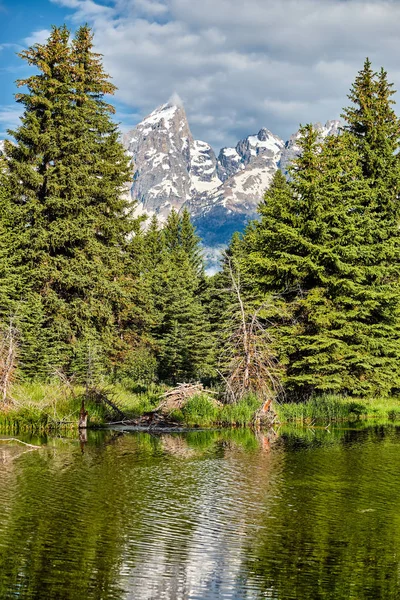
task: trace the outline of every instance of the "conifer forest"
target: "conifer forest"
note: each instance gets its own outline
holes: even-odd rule
[[[79,406],[81,399],[104,395],[115,410],[122,410],[117,395],[131,393],[143,399],[142,412],[149,412],[169,390],[195,388],[191,410],[212,411],[231,413],[231,422],[249,422],[258,409],[276,403],[283,415],[286,405],[326,402],[329,397],[373,406],[385,399],[396,400],[400,393],[400,121],[394,109],[394,91],[385,69],[377,71],[367,58],[350,89],[339,134],[321,138],[311,124],[301,127],[300,150],[286,177],[279,169],[258,207],[259,218],[250,222],[244,232],[235,234],[221,259],[221,269],[213,275],[206,275],[201,242],[187,212],[172,211],[165,222],[137,215],[126,191],[136,171],[123,147],[110,98],[116,90],[93,46],[93,34],[88,26],[81,26],[73,36],[65,26],[53,28],[47,41],[20,52],[20,59],[32,67],[31,77],[17,81],[16,101],[21,107],[21,125],[9,132],[0,161],[0,405],[4,420],[23,409],[23,398],[34,395],[35,386],[61,389],[59,403],[70,393]],[[250,417],[239,417],[240,410],[249,412]],[[40,411],[30,418],[41,420]]]

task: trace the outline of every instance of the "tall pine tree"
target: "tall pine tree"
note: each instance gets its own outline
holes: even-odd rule
[[[365,161],[356,136],[349,131],[320,145],[310,125],[302,130],[302,153],[291,168],[292,179],[289,184],[278,173],[260,208],[261,221],[250,228],[245,237],[247,266],[256,281],[262,297],[271,293],[274,298],[272,310],[266,317],[275,327],[279,356],[286,369],[285,386],[289,396],[302,399],[314,392],[331,391],[361,395],[387,394],[397,390],[399,383],[399,335],[398,240],[399,232],[395,210],[388,212],[385,208],[388,196],[384,196],[379,206],[377,179],[372,183],[365,173]]]
[[[93,52],[92,34],[87,27],[80,27],[71,45],[68,29],[54,27],[47,42],[32,47],[19,55],[39,72],[17,83],[26,89],[17,95],[17,101],[25,107],[19,129],[10,132],[16,143],[6,143],[10,184],[13,189],[10,208],[13,234],[17,241],[13,270],[19,274],[20,287],[13,300],[20,306],[22,338],[26,350],[24,364],[27,375],[37,374],[38,367],[49,368],[60,366],[68,369],[73,358],[74,346],[79,340],[87,339],[109,352],[115,342],[119,308],[131,303],[130,290],[126,283],[125,257],[128,237],[134,227],[122,192],[129,175],[128,160],[118,139],[118,131],[111,119],[113,110],[103,99],[115,89],[102,67],[100,56]]]

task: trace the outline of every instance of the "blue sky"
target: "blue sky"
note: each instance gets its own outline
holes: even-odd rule
[[[35,41],[43,41],[51,25],[66,23],[72,29],[87,21],[94,29],[97,50],[103,53],[105,66],[119,89],[115,98],[118,119],[123,130],[133,127],[141,118],[176,94],[184,103],[192,131],[197,138],[210,142],[216,148],[233,144],[242,137],[266,127],[286,140],[299,124],[339,118],[350,85],[368,55],[376,68],[384,65],[398,90],[400,86],[400,0],[14,0],[0,0],[0,138],[7,127],[15,125],[19,108],[14,102],[15,80],[28,72],[23,62],[15,56],[15,52]]]
[[[33,34],[50,28],[53,23],[57,24],[65,21],[72,12],[65,7],[60,6],[45,0],[0,0],[0,109],[0,137],[9,126],[14,126],[19,108],[14,102],[14,95],[16,91],[15,80],[29,73],[29,69],[16,54],[30,43],[29,37],[33,41],[39,37]]]
[[[40,43],[45,40],[52,25],[60,25],[65,23],[73,32],[77,25],[86,21],[77,19],[74,4],[78,5],[79,1],[66,2],[55,0],[0,0],[0,138],[7,136],[6,130],[17,126],[21,109],[13,97],[17,90],[15,81],[28,75],[32,71],[16,53],[36,42]],[[140,114],[125,104],[114,97],[113,102],[118,112],[117,118],[121,123],[121,127],[127,129],[135,124],[140,118]],[[95,4],[103,6],[112,5],[112,0],[100,0]]]

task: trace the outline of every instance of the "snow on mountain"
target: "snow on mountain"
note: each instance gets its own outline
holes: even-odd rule
[[[217,174],[217,161],[213,150],[210,145],[205,142],[197,140],[194,140],[190,147],[190,164],[189,171],[192,184],[191,191],[192,195],[196,195],[198,193],[208,192],[216,188],[222,183]]]
[[[190,160],[190,150],[193,140],[183,107],[167,103],[156,109],[123,138],[123,142],[133,160],[135,172],[131,190],[132,198],[138,200],[139,207],[143,212],[156,213],[164,220],[173,206],[179,211],[182,206],[191,196],[192,183],[188,167]]]
[[[242,230],[248,220],[256,217],[256,209],[278,168],[287,173],[288,164],[298,155],[299,132],[295,133],[286,143],[264,127],[256,134],[250,135],[239,141],[235,148],[222,147],[217,158],[209,143],[193,139],[182,104],[170,102],[159,107],[149,115],[130,132],[124,136],[123,142],[133,162],[135,173],[131,188],[131,198],[138,201],[138,211],[150,214],[156,213],[163,221],[173,207],[178,211],[186,207],[207,246],[215,247],[228,242],[234,230]],[[324,126],[316,124],[321,137],[336,134],[340,125],[339,121],[328,121]]]
[[[256,217],[256,209],[265,191],[269,186],[278,167],[278,163],[284,147],[284,142],[264,127],[255,135],[251,135],[238,142],[235,148],[223,148],[219,154],[217,164],[217,174],[222,182],[219,186],[200,197],[193,197],[186,204],[194,222],[206,244],[211,246],[227,242],[235,230],[242,230],[248,220]]]
[[[222,204],[233,211],[251,211],[255,210],[265,190],[269,186],[278,167],[279,160],[284,147],[284,142],[279,138],[266,129],[261,129],[257,135],[251,135],[238,143],[235,150],[241,161],[236,170],[226,179],[222,188],[218,191]]]

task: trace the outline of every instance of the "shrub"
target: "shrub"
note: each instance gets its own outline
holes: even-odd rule
[[[254,395],[248,395],[235,404],[229,404],[224,406],[221,413],[220,420],[225,425],[233,425],[244,426],[251,423],[255,414],[261,405],[261,400]]]
[[[185,421],[189,425],[201,425],[205,426],[213,424],[217,419],[219,408],[206,394],[200,394],[189,399],[182,409],[182,411]]]

